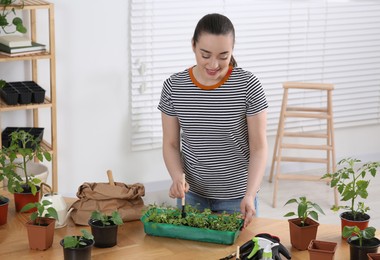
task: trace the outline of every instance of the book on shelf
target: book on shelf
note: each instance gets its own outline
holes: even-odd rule
[[[1,51],[0,50],[0,55],[2,55],[10,57],[16,57],[25,55],[34,54],[41,53],[47,51],[44,49],[42,50],[30,51],[26,52],[14,53],[9,53]]]
[[[46,50],[46,45],[34,42],[33,41],[31,46],[17,47],[10,47],[3,44],[0,44],[0,51],[12,54],[17,53],[27,52],[41,50]]]
[[[20,35],[3,35],[5,36],[0,36],[0,44],[13,48],[16,47],[21,47],[32,46],[32,42],[28,37]]]

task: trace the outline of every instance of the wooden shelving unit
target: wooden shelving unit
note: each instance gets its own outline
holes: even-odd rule
[[[51,167],[52,185],[52,189],[56,192],[58,187],[57,164],[57,136],[56,101],[56,81],[55,40],[54,17],[54,4],[40,0],[24,0],[24,6],[17,5],[9,6],[9,9],[13,8],[29,13],[24,17],[29,17],[29,21],[23,19],[25,24],[29,23],[30,27],[28,33],[32,41],[38,42],[37,14],[37,10],[46,10],[47,14],[47,21],[42,24],[48,26],[49,40],[48,47],[48,51],[42,53],[26,55],[14,57],[10,57],[0,54],[0,62],[7,62],[22,61],[31,63],[31,79],[20,79],[20,81],[25,80],[32,80],[38,83],[38,78],[39,70],[37,61],[43,59],[48,60],[49,64],[49,69],[48,73],[50,78],[49,82],[49,86],[41,86],[49,91],[50,95],[46,95],[44,103],[38,104],[16,105],[12,106],[8,105],[2,100],[0,102],[0,113],[4,113],[9,111],[24,110],[32,110],[33,122],[33,127],[45,127],[43,126],[39,126],[39,113],[41,109],[48,109],[50,112],[50,124],[51,136],[50,140],[43,139],[42,146],[47,149],[52,155]],[[0,122],[1,131],[4,128],[1,124],[1,119]],[[0,147],[2,147],[1,138],[0,139]]]

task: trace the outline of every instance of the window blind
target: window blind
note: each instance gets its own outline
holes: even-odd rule
[[[333,98],[334,128],[340,128],[380,123],[380,3],[376,1],[296,1],[292,0],[272,1],[255,1],[231,0],[219,1],[133,0],[130,7],[130,61],[131,75],[130,79],[131,93],[132,151],[160,148],[162,136],[160,113],[157,108],[163,81],[172,74],[194,65],[195,59],[191,47],[191,39],[196,22],[207,13],[219,12],[229,17],[235,26],[236,36],[234,54],[239,66],[254,73],[262,82],[269,103],[267,135],[276,135],[283,91],[282,83],[287,81],[317,82],[334,84]],[[326,99],[322,96],[301,92],[289,97],[296,104],[312,103],[323,106]],[[306,131],[321,128],[318,122],[295,122],[289,126]]]

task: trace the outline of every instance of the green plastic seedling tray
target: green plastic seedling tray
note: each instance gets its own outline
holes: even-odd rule
[[[147,222],[147,218],[150,213],[150,209],[140,218],[144,225],[144,230],[146,234],[154,236],[174,238],[197,241],[229,245],[234,244],[240,233],[240,230],[243,224],[243,220],[241,221],[239,229],[233,232],[231,231],[222,231],[207,229],[185,226],[162,223]]]

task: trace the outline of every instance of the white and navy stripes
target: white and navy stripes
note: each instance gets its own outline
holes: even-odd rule
[[[220,86],[211,90],[205,90],[193,83],[190,74],[191,69],[174,74],[164,82],[161,98],[158,109],[170,116],[177,116],[181,129],[181,140],[184,169],[191,191],[201,196],[212,199],[232,199],[244,197],[247,183],[247,173],[249,156],[248,134],[246,116],[255,115],[268,107],[264,91],[258,79],[251,73],[239,68],[233,68],[230,77]]]

